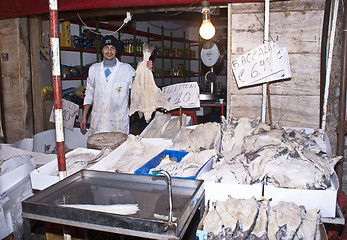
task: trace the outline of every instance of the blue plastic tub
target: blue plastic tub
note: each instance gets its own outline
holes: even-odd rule
[[[164,150],[135,171],[134,173],[136,174],[143,175],[152,175],[149,173],[151,169],[157,167],[168,154],[170,158],[176,158],[179,163],[185,155],[186,156],[189,152],[173,150]],[[210,159],[202,166],[194,176],[187,177],[183,177],[173,176],[171,177],[190,179],[195,179],[200,172],[200,171],[206,167],[212,167],[208,164],[211,163],[212,165],[212,159]]]

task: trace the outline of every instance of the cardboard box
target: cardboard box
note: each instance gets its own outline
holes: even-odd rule
[[[134,172],[135,174],[144,175],[152,175],[149,173],[151,169],[157,167],[161,162],[163,158],[165,158],[168,154],[169,158],[176,158],[178,163],[179,162],[190,152],[173,150],[168,150],[166,149],[153,158],[141,167]],[[171,176],[173,177],[182,178],[193,179],[197,178],[198,175],[208,171],[212,169],[213,161],[214,163],[214,158],[212,157],[200,168],[194,176],[185,177]]]

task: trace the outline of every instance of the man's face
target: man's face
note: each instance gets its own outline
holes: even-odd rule
[[[103,55],[103,59],[106,60],[113,60],[116,56],[116,48],[112,45],[107,45],[103,47],[102,51]]]

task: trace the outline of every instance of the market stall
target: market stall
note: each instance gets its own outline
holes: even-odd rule
[[[139,64],[141,71],[137,70],[131,95],[130,115],[138,112],[143,114],[148,124],[145,130],[139,135],[111,132],[116,138],[107,138],[103,132],[95,138],[93,143],[83,135],[83,146],[67,146],[68,138],[64,132],[60,91],[59,36],[57,30],[57,1],[52,1],[50,5],[51,14],[51,45],[53,52],[53,67],[56,131],[53,140],[57,157],[48,163],[33,170],[33,159],[29,159],[31,187],[36,193],[22,202],[25,236],[30,239],[33,229],[33,224],[42,223],[46,234],[50,232],[45,223],[90,231],[98,231],[131,237],[155,239],[189,239],[186,234],[192,232],[200,239],[294,239],[327,239],[323,223],[344,225],[345,221],[337,201],[340,183],[334,168],[343,161],[343,156],[334,156],[325,129],[278,126],[272,121],[269,82],[289,81],[292,77],[289,66],[288,51],[268,39],[269,1],[265,1],[264,43],[256,46],[256,41],[243,49],[238,48],[232,59],[233,65],[229,65],[227,101],[201,103],[201,93],[197,82],[186,82],[158,88],[152,73],[143,62]],[[249,115],[261,115],[261,118],[237,117],[243,114],[242,104],[249,103],[242,97],[236,97],[229,91],[236,87],[255,96],[250,89],[254,86],[262,86],[262,101],[248,101],[260,108]],[[201,107],[220,107],[220,122],[198,123],[196,110]],[[43,144],[45,150],[50,150],[51,137]],[[277,85],[276,94],[290,88]],[[316,95],[309,95],[314,107],[317,102]],[[62,227],[64,237],[71,237],[66,227]],[[238,113],[229,110],[239,104]],[[149,60],[150,54],[143,52],[144,59]],[[232,88],[230,82],[231,76],[236,77]],[[277,124],[282,122],[277,110]],[[109,24],[102,24],[107,30],[111,31]],[[283,106],[283,97],[276,108]],[[303,114],[310,115],[312,107]],[[131,52],[131,57],[136,56],[137,52]],[[9,222],[3,215],[2,222]],[[11,161],[7,158],[3,167]],[[232,56],[229,48],[228,59]],[[64,49],[70,52],[71,46]],[[302,108],[294,105],[295,110]]]

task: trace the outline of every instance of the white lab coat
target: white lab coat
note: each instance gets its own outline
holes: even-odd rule
[[[129,89],[131,88],[133,79],[135,75],[135,71],[129,64],[120,62],[118,59],[117,63],[111,74],[106,81],[104,70],[103,62],[93,64],[90,68],[88,76],[84,102],[84,105],[88,104],[92,104],[91,121],[89,132],[89,136],[102,132],[121,132],[129,135],[129,119],[128,115],[129,109]]]

